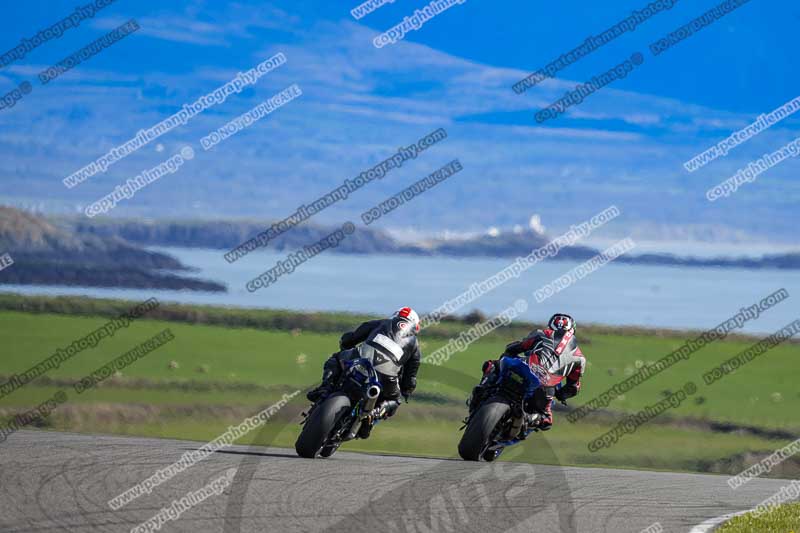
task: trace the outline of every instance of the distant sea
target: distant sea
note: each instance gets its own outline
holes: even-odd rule
[[[413,306],[422,313],[429,312],[468,289],[470,285],[496,273],[511,262],[506,259],[462,259],[435,257],[321,254],[268,287],[249,294],[245,287],[246,282],[272,266],[286,255],[267,251],[254,252],[231,265],[224,261],[222,250],[167,248],[151,248],[176,256],[185,264],[197,269],[196,276],[227,283],[229,293],[3,285],[0,291],[31,294],[84,295],[95,297],[141,300],[154,296],[163,301],[233,306],[372,313],[386,316],[400,306]],[[528,310],[520,318],[540,323],[555,312],[571,313],[578,323],[629,325],[683,329],[707,329],[725,321],[742,307],[751,305],[779,288],[786,288],[791,297],[744,326],[743,332],[756,333],[772,332],[800,317],[800,271],[660,267],[608,264],[541,303],[536,303],[533,292],[580,264],[572,261],[550,261],[539,264],[463,308],[459,315],[477,308],[488,315],[500,312],[522,297],[529,302]]]

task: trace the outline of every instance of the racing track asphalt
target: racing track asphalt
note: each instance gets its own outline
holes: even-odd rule
[[[534,465],[502,462],[484,463],[338,452],[332,459],[300,460],[291,449],[236,446],[218,452],[116,512],[106,502],[202,444],[196,442],[130,437],[84,435],[41,431],[19,431],[0,446],[0,532],[128,532],[191,491],[196,491],[233,468],[237,470],[231,486],[163,526],[161,531],[200,532],[373,532],[380,533],[448,531],[467,532],[523,531],[638,532],[658,521],[666,532],[685,531],[710,518],[752,508],[784,486],[787,481],[755,479],[735,491],[727,487],[725,476]]]

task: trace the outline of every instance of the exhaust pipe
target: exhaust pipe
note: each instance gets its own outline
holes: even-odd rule
[[[376,398],[380,395],[381,389],[378,385],[372,385],[367,388],[366,394],[367,398],[371,399],[375,399]]]

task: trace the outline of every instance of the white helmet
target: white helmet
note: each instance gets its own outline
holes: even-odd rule
[[[420,331],[420,320],[418,315],[412,308],[408,307],[403,307],[394,313],[393,318],[400,319],[402,323],[407,323],[413,327],[414,334]]]
[[[564,333],[568,331],[574,331],[575,327],[575,322],[572,317],[564,313],[555,313],[550,319],[548,325],[550,329],[558,333]]]

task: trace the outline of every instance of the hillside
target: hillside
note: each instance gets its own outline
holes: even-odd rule
[[[56,225],[46,219],[14,209],[0,206],[0,254],[8,253],[14,261],[13,265],[0,271],[0,284],[24,284],[113,287],[206,290],[211,291],[224,291],[225,287],[218,283],[188,278],[160,271],[185,271],[190,270],[171,255],[147,251],[116,236],[103,236],[78,233]]]

